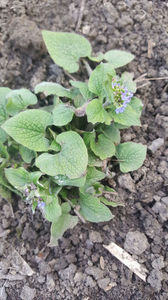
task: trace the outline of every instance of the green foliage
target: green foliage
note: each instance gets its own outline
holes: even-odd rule
[[[115,69],[128,63],[135,57],[126,51],[111,50],[94,58],[91,54],[91,44],[83,37],[73,33],[56,33],[48,31],[42,31],[44,41],[52,59],[70,73],[76,72],[79,67],[79,59],[85,57],[85,68],[89,59],[95,67],[85,82],[74,80],[69,80],[69,89],[57,83],[42,82],[37,85],[34,92],[24,89],[14,90],[4,87],[0,87],[0,195],[9,200],[13,197],[12,193],[16,194],[32,205],[32,210],[40,209],[43,215],[51,224],[51,235],[50,246],[55,246],[66,230],[75,226],[79,220],[94,222],[105,222],[111,220],[113,216],[110,209],[122,204],[114,198],[116,193],[113,189],[107,186],[107,179],[112,177],[113,168],[118,160],[121,172],[127,172],[136,170],[143,164],[146,154],[146,146],[132,142],[120,143],[120,130],[133,125],[140,126],[140,118],[143,106],[141,100],[132,95],[136,90],[136,84],[131,73],[125,72],[118,77]],[[49,100],[54,102],[50,105],[39,108],[38,99],[42,96],[45,104]],[[81,63],[82,70],[81,75],[86,70]]]

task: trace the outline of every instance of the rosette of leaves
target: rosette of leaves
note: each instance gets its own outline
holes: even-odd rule
[[[135,56],[124,51],[112,50],[98,56],[93,57],[90,42],[78,34],[42,31],[43,38],[49,53],[54,62],[70,73],[78,72],[80,59],[82,66],[88,66],[89,59],[96,67],[85,81],[70,80],[68,89],[57,83],[47,82],[42,82],[35,87],[34,92],[24,89],[11,90],[4,87],[0,87],[0,183],[1,195],[7,199],[11,199],[11,193],[15,193],[30,202],[33,210],[40,208],[45,218],[52,223],[51,228],[51,246],[57,245],[57,241],[67,229],[72,228],[77,224],[78,220],[94,222],[105,222],[114,218],[110,208],[122,204],[116,201],[116,193],[112,188],[108,187],[107,180],[112,175],[111,171],[118,161],[122,173],[134,171],[142,165],[146,155],[146,146],[132,142],[120,143],[120,130],[133,125],[139,127],[142,104],[140,99],[133,97],[123,113],[118,115],[115,110],[112,81],[116,80],[128,88],[131,92],[135,93],[136,87],[132,74],[124,72],[120,78],[116,73],[116,69],[130,62]],[[38,96],[42,93],[44,98],[51,97],[54,105],[35,108],[38,102]]]

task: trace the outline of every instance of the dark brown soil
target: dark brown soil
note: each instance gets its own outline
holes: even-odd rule
[[[116,188],[122,201],[126,203],[124,207],[114,209],[115,218],[107,224],[79,224],[72,231],[68,231],[57,247],[50,249],[47,245],[49,241],[49,225],[38,212],[32,216],[31,208],[20,200],[13,205],[14,213],[13,217],[8,203],[4,200],[0,200],[0,236],[5,236],[1,238],[0,249],[0,299],[16,300],[23,299],[29,300],[33,299],[100,300],[128,300],[168,300],[168,265],[167,260],[168,232],[168,198],[167,194],[168,178],[166,139],[168,135],[168,80],[152,80],[150,85],[138,89],[138,95],[143,101],[144,105],[141,128],[135,127],[125,131],[123,135],[123,141],[130,141],[141,142],[149,147],[153,141],[162,137],[166,143],[153,153],[149,149],[146,161],[142,168],[123,178],[119,171],[116,175]],[[61,82],[65,81],[64,73],[53,64],[43,45],[40,30],[45,29],[56,31],[75,31],[82,1],[76,0],[49,0],[45,1],[35,0],[0,0],[0,79],[1,85],[13,88],[25,87],[32,88],[42,80]],[[168,77],[168,6],[167,1],[155,0],[151,1],[141,0],[127,0],[123,1],[113,0],[86,0],[82,20],[78,32],[84,34],[91,42],[95,53],[99,51],[105,52],[110,49],[125,49],[135,54],[136,60],[126,69],[135,73],[135,78],[147,72],[147,77]],[[141,280],[103,248],[103,244],[109,244],[112,240],[132,254],[136,260],[145,265],[149,272],[146,284]],[[25,276],[24,272],[11,266],[14,262],[10,252],[6,247],[5,241],[13,246],[35,272],[33,276]],[[141,254],[137,254],[136,249],[132,249],[132,242],[127,233],[134,232],[135,239],[139,236],[139,232],[143,233],[142,239],[137,242],[137,249],[145,247]],[[152,53],[148,52],[150,43],[154,43]],[[104,260],[104,269],[102,268],[102,256]],[[14,277],[4,277],[9,274]],[[18,274],[23,277],[17,279]]]

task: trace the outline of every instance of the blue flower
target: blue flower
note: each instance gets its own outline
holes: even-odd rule
[[[122,113],[124,112],[128,104],[129,103],[130,103],[132,96],[133,98],[133,93],[129,91],[127,87],[121,86],[122,85],[118,82],[114,82],[113,80],[112,84],[112,88],[114,93],[114,97],[115,103],[117,107],[115,110],[115,111],[117,114]]]
[[[38,208],[43,210],[45,207],[46,203],[42,201],[38,201],[38,205],[37,206]]]

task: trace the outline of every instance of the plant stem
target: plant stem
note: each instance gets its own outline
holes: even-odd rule
[[[85,66],[89,77],[90,77],[90,76],[92,72],[92,70],[90,66],[86,60],[84,59],[82,59],[83,62]]]
[[[85,219],[83,217],[80,213],[78,209],[81,207],[78,206],[77,208],[68,198],[64,198],[64,200],[66,200],[70,205],[73,209],[75,214],[76,214],[83,223],[86,223]]]

